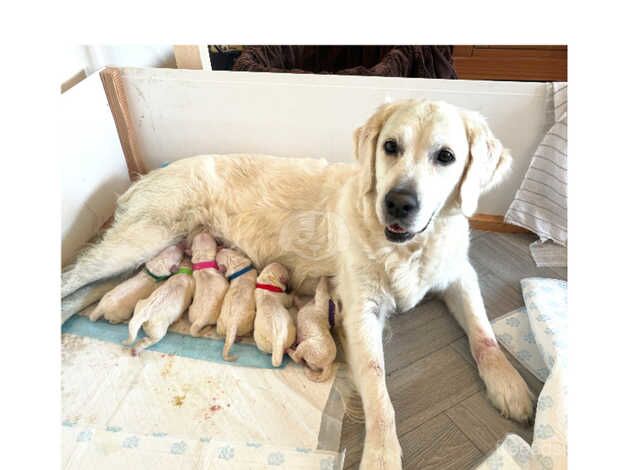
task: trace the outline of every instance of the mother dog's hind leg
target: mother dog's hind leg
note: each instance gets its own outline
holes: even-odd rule
[[[185,234],[175,233],[164,226],[152,223],[148,214],[145,219],[127,224],[122,215],[122,221],[116,221],[104,234],[101,240],[89,246],[79,254],[75,263],[62,272],[61,290],[62,298],[95,281],[113,276],[135,268],[156,255],[166,247],[179,241]]]

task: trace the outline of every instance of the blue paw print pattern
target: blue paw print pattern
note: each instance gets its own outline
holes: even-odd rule
[[[530,314],[530,325],[538,346],[543,352],[543,358],[546,366],[551,369],[557,354],[557,350],[567,348],[567,283],[561,280],[538,278],[528,278],[521,281],[525,304]]]
[[[296,449],[295,447],[296,452],[305,453],[310,453],[312,449],[308,448],[297,447]]]
[[[131,449],[132,448],[137,448],[139,444],[139,438],[136,436],[130,436],[126,438],[125,438],[122,443],[122,447]]]
[[[498,335],[498,340],[507,345],[510,345],[512,341],[513,338],[512,335],[508,334],[509,333],[506,333]]]
[[[539,459],[542,468],[545,469],[550,470],[554,468],[553,461],[551,457],[547,456],[541,456]]]
[[[537,369],[536,373],[540,376],[543,377],[543,380],[547,379],[548,375],[549,375],[549,371],[547,367],[542,367],[538,369]]]
[[[67,427],[71,427],[75,426],[76,422],[67,419],[62,422],[62,426]]]
[[[554,430],[551,425],[547,424],[540,424],[536,429],[534,433],[534,438],[546,439],[550,438],[554,436]]]
[[[79,433],[76,439],[77,442],[86,442],[91,441],[93,435],[93,431],[91,430],[84,430]]]
[[[280,452],[275,452],[270,454],[269,455],[267,461],[268,465],[277,466],[282,465],[285,461],[284,455]]]
[[[170,452],[172,454],[180,455],[186,452],[187,446],[185,442],[183,441],[178,441],[180,442],[175,442],[171,445]]]
[[[505,442],[505,447],[507,451],[513,458],[516,462],[522,465],[526,465],[531,458],[531,452],[529,448],[526,444],[521,442],[518,438],[514,437],[508,436]]]
[[[526,350],[520,350],[520,351],[516,353],[516,358],[521,361],[524,362],[529,360],[532,359],[532,354],[530,351]]]
[[[537,375],[536,370],[546,365],[538,349],[534,335],[530,327],[530,320],[528,315],[528,311],[524,306],[493,321],[493,328],[497,338],[502,346],[507,350],[522,364],[542,382],[546,378]]]
[[[113,433],[119,432],[123,429],[122,428],[118,426],[107,426],[106,429],[107,432],[115,432]]]
[[[229,460],[235,457],[235,449],[232,447],[228,445],[225,446],[221,447],[218,450],[218,458],[225,460]]]
[[[321,460],[320,462],[319,469],[322,470],[334,470],[335,468],[335,461],[332,457],[328,457],[326,458]]]
[[[257,448],[261,447],[261,444],[256,442],[246,442],[246,446],[249,447]]]
[[[537,410],[539,411],[543,411],[548,409],[552,407],[554,404],[553,400],[551,396],[543,396],[539,398],[537,405]]]
[[[200,440],[200,442],[207,443],[209,443],[211,439],[208,437],[201,437]]]
[[[153,437],[157,437],[159,438],[167,436],[167,433],[163,432],[153,432],[152,435]]]
[[[494,453],[486,460],[486,464],[490,470],[500,470],[504,468],[504,465],[503,456],[498,454],[499,453]]]

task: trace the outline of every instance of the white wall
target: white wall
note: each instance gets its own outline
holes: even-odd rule
[[[125,191],[130,185],[126,164],[117,133],[100,78],[98,74],[94,74],[61,95],[61,109],[59,129],[58,156],[61,165],[62,189],[62,265],[70,261],[78,249],[84,245],[113,213],[117,196]]]

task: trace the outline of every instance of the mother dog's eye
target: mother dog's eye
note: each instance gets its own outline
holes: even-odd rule
[[[384,142],[384,146],[383,147],[386,154],[390,155],[394,155],[398,154],[399,150],[397,142],[393,139],[389,139]]]
[[[440,163],[446,165],[452,163],[455,159],[454,154],[448,149],[441,149],[438,153],[436,157],[436,160]]]

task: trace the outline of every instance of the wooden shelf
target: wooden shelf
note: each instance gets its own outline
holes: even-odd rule
[[[488,46],[484,45],[454,46],[453,56],[455,68],[460,79],[483,80],[538,81],[567,81],[567,46],[559,45],[519,45],[515,46],[497,45]]]

